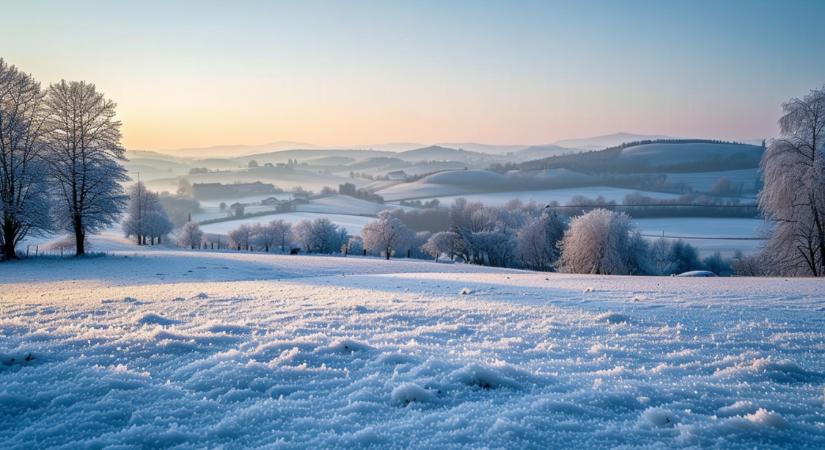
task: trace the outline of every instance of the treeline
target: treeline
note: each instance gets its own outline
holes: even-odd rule
[[[126,196],[121,185],[128,179],[122,163],[125,159],[121,143],[120,123],[115,117],[115,103],[103,96],[93,84],[82,81],[61,81],[50,85],[45,89],[31,76],[0,59],[0,206],[2,259],[17,259],[17,246],[25,237],[57,231],[68,231],[73,235],[76,255],[84,255],[87,236],[116,222],[126,204]]]
[[[384,199],[382,196],[364,189],[360,189],[352,183],[343,183],[338,186],[338,194],[360,199],[376,203],[384,203]],[[330,190],[326,192],[322,189],[322,194],[327,193],[334,193],[336,192],[329,188],[323,188]]]
[[[302,221],[292,225],[279,220],[257,225],[242,225],[228,233],[228,239],[222,241],[220,236],[204,236],[193,224],[179,239],[179,245],[195,248],[228,248],[239,250],[265,252],[374,255],[389,259],[394,256],[433,259],[501,267],[524,268],[535,270],[598,274],[667,275],[696,270],[709,270],[720,275],[732,275],[737,261],[722,258],[718,253],[700,260],[697,249],[685,242],[660,239],[651,242],[643,238],[627,214],[603,209],[596,209],[571,217],[559,214],[551,208],[513,202],[503,207],[493,207],[460,199],[446,211],[446,226],[444,232],[417,231],[409,224],[414,224],[419,212],[385,211],[365,226],[359,236],[351,236],[342,228],[323,218]]]

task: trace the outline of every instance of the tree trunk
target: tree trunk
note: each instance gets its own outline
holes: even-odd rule
[[[3,222],[2,226],[3,240],[3,259],[14,259],[16,256],[13,245],[14,241],[15,229],[13,221],[10,217],[6,217]]]
[[[85,230],[83,229],[82,218],[78,215],[76,215],[73,222],[75,238],[76,252],[76,256],[85,255]]]
[[[388,248],[386,250],[386,260],[389,260],[390,258],[390,254],[391,250],[392,249]]]
[[[15,250],[15,228],[14,224],[10,219],[6,219],[3,224],[3,240],[2,259],[9,260],[18,259]]]

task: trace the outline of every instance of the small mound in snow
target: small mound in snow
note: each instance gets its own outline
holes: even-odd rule
[[[472,290],[466,287],[464,288],[462,288],[460,292],[460,295],[468,295],[472,293]]]
[[[763,408],[761,408],[754,413],[744,416],[744,418],[755,425],[779,428],[784,428],[787,424],[786,420],[779,414],[775,412],[769,411]]]
[[[152,325],[169,326],[181,323],[181,322],[177,320],[164,317],[157,314],[152,313],[148,313],[143,316],[136,322],[141,325]]]
[[[660,428],[669,428],[674,426],[677,421],[675,414],[670,410],[658,407],[652,407],[642,411],[641,418],[645,424]]]
[[[414,383],[407,382],[400,385],[393,389],[391,393],[392,402],[401,403],[405,405],[415,402],[416,403],[426,403],[434,401],[436,398],[435,394],[428,390]]]
[[[699,270],[694,271],[690,271],[681,273],[675,276],[680,277],[716,277],[717,275],[711,271]]]
[[[734,365],[717,371],[715,375],[724,377],[731,376],[735,376],[751,378],[765,378],[777,382],[787,383],[816,381],[822,378],[822,374],[804,369],[795,362],[789,359],[758,358],[752,361],[743,361]]]
[[[201,292],[191,298],[195,299],[207,299],[209,298],[208,294]]]
[[[741,415],[746,413],[753,412],[757,411],[758,409],[752,402],[748,401],[743,401],[739,400],[728,406],[721,407],[717,410],[717,414],[723,416],[730,416]]]
[[[504,387],[516,389],[520,387],[519,383],[512,378],[505,375],[500,371],[493,368],[475,364],[471,364],[454,371],[450,374],[450,378],[460,383],[470,386],[476,386],[486,390],[500,388]]]
[[[752,369],[759,373],[763,373],[770,378],[776,381],[782,382],[803,381],[815,380],[820,377],[820,374],[806,370],[790,359],[786,359],[776,360],[768,358],[762,358],[754,361],[752,365]]]
[[[782,429],[788,427],[788,422],[779,414],[775,412],[760,408],[756,412],[742,416],[737,416],[726,419],[723,423],[724,427],[736,432],[752,432],[756,430],[769,428]]]
[[[613,324],[628,323],[630,322],[630,318],[626,315],[614,312],[608,312],[596,316],[595,320],[596,322]]]
[[[331,344],[330,346],[322,348],[323,351],[338,353],[344,353],[365,352],[374,350],[374,348],[364,343],[350,339],[341,339]]]

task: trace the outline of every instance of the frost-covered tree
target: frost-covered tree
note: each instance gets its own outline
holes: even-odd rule
[[[238,250],[249,249],[252,244],[254,236],[254,229],[251,225],[243,224],[228,233],[228,238],[229,246]]]
[[[128,191],[129,201],[127,209],[127,216],[123,224],[123,229],[126,237],[135,237],[138,245],[153,244],[156,238],[159,243],[162,238],[172,231],[174,227],[167,215],[157,194],[148,190],[141,181],[131,186]]]
[[[348,237],[345,230],[329,221],[327,218],[319,218],[312,221],[306,220],[300,221],[292,227],[293,237],[303,250],[309,253],[320,253],[331,254],[340,251],[341,246],[345,243]]]
[[[292,239],[292,228],[290,224],[282,220],[273,220],[268,225],[276,237],[274,244],[280,247],[281,252],[285,252],[291,245]]]
[[[425,259],[429,259],[430,257],[429,253],[425,252],[422,248],[426,243],[432,235],[432,233],[428,231],[420,231],[414,233],[413,240],[408,250],[408,254],[410,258]]]
[[[552,270],[559,256],[558,244],[564,235],[565,223],[556,213],[548,210],[539,217],[532,220],[519,230],[517,237],[518,253],[524,266],[531,269],[544,271]]]
[[[363,242],[360,236],[351,236],[347,241],[342,247],[342,251],[345,255],[350,254],[354,254],[359,255],[363,253]]]
[[[699,258],[698,251],[696,248],[688,243],[681,240],[677,240],[671,244],[670,248],[669,257],[671,268],[671,273],[681,273],[696,270],[704,268]]]
[[[382,211],[378,216],[377,220],[368,223],[362,230],[361,236],[362,236],[364,248],[372,252],[385,255],[385,259],[389,259],[393,252],[409,250],[414,243],[414,233],[399,219],[391,215],[390,211]]]
[[[150,211],[147,223],[148,227],[147,230],[151,245],[162,243],[163,238],[167,236],[174,229],[174,225],[166,213],[160,202],[158,200],[157,207]]]
[[[795,98],[783,104],[783,115],[779,120],[781,138],[772,141],[765,151],[761,163],[764,185],[759,195],[759,205],[765,217],[772,225],[772,231],[765,252],[765,257],[771,261],[770,265],[779,274],[797,276],[825,276],[825,85],[820,89],[814,90],[801,99]]]
[[[115,119],[115,103],[107,99],[91,84],[84,82],[68,82],[63,80],[50,86],[46,100],[48,113],[49,147],[48,158],[54,183],[54,192],[56,197],[55,216],[60,226],[73,233],[76,241],[76,255],[85,254],[86,236],[116,222],[128,199],[123,193],[122,183],[129,179],[121,163],[124,159],[124,150],[121,144],[120,122]]]
[[[465,245],[468,245],[472,250],[472,263],[500,267],[505,267],[512,266],[515,260],[517,245],[516,237],[512,230],[504,228],[495,228],[491,230],[486,230],[469,234],[464,236]]]
[[[274,227],[269,224],[255,224],[252,231],[253,235],[252,241],[255,247],[263,248],[265,252],[269,252],[271,248],[275,247],[278,244],[279,236]]]
[[[671,245],[669,241],[663,238],[657,238],[649,247],[649,259],[651,270],[651,272],[657,275],[667,275],[675,272],[674,265],[671,256]]]
[[[51,228],[49,195],[48,190],[48,168],[44,158],[47,149],[44,143],[45,124],[44,95],[39,84],[31,76],[8,64],[0,57],[0,228],[0,259],[16,259],[16,245],[29,234],[46,231]]]
[[[634,230],[628,215],[603,209],[595,209],[572,220],[561,242],[562,253],[558,265],[560,271],[571,273],[612,274],[631,274],[640,256],[633,253],[637,251],[638,242],[641,238]]]
[[[177,245],[181,247],[194,249],[199,248],[203,241],[204,235],[196,222],[188,222],[179,230],[177,241]]]
[[[458,233],[450,231],[434,233],[422,247],[422,250],[437,260],[442,255],[446,255],[452,260],[459,254],[462,252],[463,242],[462,238]]]

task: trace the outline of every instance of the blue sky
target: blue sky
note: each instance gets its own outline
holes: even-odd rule
[[[774,135],[781,102],[825,84],[825,1],[673,1],[466,1],[188,2],[91,2],[0,2],[4,23],[0,28],[1,56],[47,84],[63,78],[90,80],[117,102],[124,125],[124,142],[131,148],[163,148],[292,140],[332,145],[409,141],[421,142],[458,141],[539,144],[566,138],[622,131],[729,139],[747,139]]]

